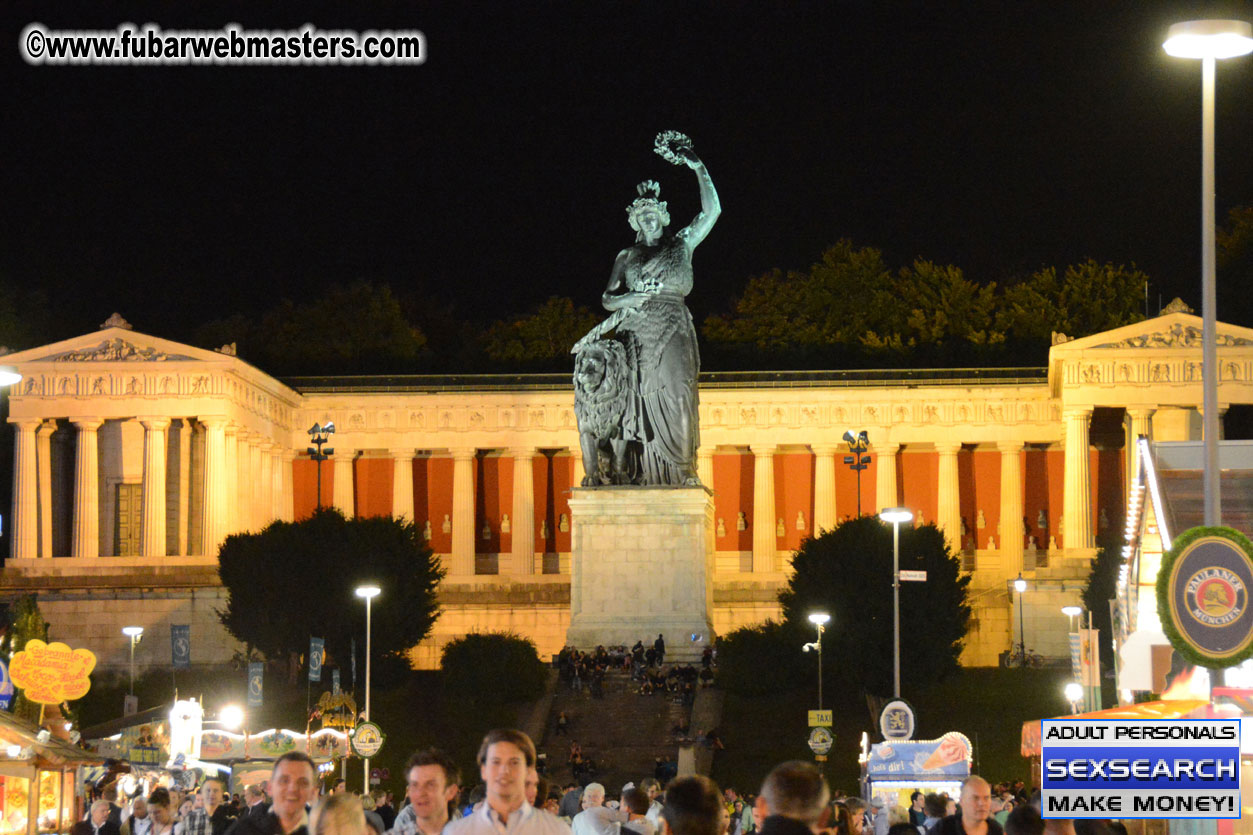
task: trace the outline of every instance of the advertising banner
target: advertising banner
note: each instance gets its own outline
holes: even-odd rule
[[[10,673],[14,685],[23,690],[27,699],[35,703],[52,704],[81,699],[90,689],[89,675],[97,662],[93,652],[83,648],[73,650],[66,644],[59,642],[48,644],[38,638],[26,642],[24,649],[13,656],[10,663]]]
[[[321,682],[321,677],[322,665],[324,657],[324,639],[319,637],[310,637],[310,644],[308,666],[308,680],[311,682]]]
[[[263,705],[263,678],[264,664],[260,662],[251,662],[248,666],[248,684],[247,707],[259,707]]]
[[[190,625],[171,625],[171,638],[172,668],[177,669],[189,669],[191,665],[190,650]]]
[[[964,778],[970,775],[972,749],[968,738],[957,732],[948,732],[938,739],[925,741],[893,741],[875,744],[871,748],[867,769],[867,776],[873,779],[914,780],[934,780],[938,778]]]

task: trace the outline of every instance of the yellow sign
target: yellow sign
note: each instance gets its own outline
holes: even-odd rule
[[[54,704],[83,697],[90,689],[89,675],[96,665],[96,658],[92,652],[86,649],[71,649],[68,645],[58,642],[48,644],[38,639],[32,639],[26,644],[24,649],[13,656],[10,666],[10,675],[15,685],[23,690],[26,698],[35,703]]]
[[[833,724],[833,710],[828,709],[822,710],[808,710],[808,723],[809,727],[831,727]]]

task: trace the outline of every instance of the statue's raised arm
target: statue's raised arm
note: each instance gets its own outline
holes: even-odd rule
[[[721,213],[721,205],[710,175],[706,167],[693,150],[691,140],[683,134],[673,131],[666,131],[657,136],[654,151],[675,165],[686,165],[696,172],[701,198],[701,210],[688,226],[676,233],[676,237],[684,239],[690,248],[694,248],[701,243],[712,229]]]

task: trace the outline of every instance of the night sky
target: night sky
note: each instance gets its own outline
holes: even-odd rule
[[[0,89],[9,111],[3,132],[4,208],[0,276],[49,292],[64,323],[53,339],[92,329],[117,309],[140,330],[181,339],[206,320],[262,310],[359,277],[389,283],[398,294],[443,300],[468,317],[495,318],[558,294],[595,306],[616,252],[633,241],[623,213],[640,179],[659,179],[677,225],[684,225],[698,206],[695,177],[652,153],[653,136],[666,128],[689,133],[719,188],[725,214],[696,255],[695,316],[724,309],[749,277],[777,267],[803,270],[840,237],[881,248],[892,267],[919,257],[956,264],[981,283],[1083,259],[1135,263],[1153,278],[1152,308],[1178,294],[1199,309],[1200,62],[1169,58],[1159,46],[1170,22],[1201,16],[1253,16],[1253,5],[1138,1],[718,3],[578,2],[92,3],[6,3],[0,13],[8,46]],[[422,67],[28,67],[17,53],[18,34],[32,20],[56,29],[112,28],[123,21],[174,28],[275,28],[422,29],[430,57]],[[1218,74],[1218,212],[1253,201],[1253,55],[1220,63]]]

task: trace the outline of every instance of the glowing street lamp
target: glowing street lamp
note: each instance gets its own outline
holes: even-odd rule
[[[233,731],[237,730],[243,725],[244,719],[244,712],[242,708],[237,705],[229,705],[220,709],[218,715],[218,721],[227,729]]]
[[[1079,713],[1079,704],[1084,698],[1084,688],[1079,684],[1075,682],[1069,682],[1064,687],[1064,696],[1070,703],[1073,715]]]
[[[1016,578],[1012,583],[1014,589],[1018,594],[1018,604],[1020,619],[1020,633],[1019,652],[1021,665],[1025,667],[1027,664],[1027,660],[1025,648],[1025,625],[1023,609],[1023,598],[1028,585],[1020,572]]]
[[[807,618],[816,626],[817,632],[816,640],[803,646],[804,651],[816,650],[818,657],[818,709],[821,710],[823,701],[822,694],[822,636],[826,625],[830,619],[830,614],[823,612],[813,612]]]
[[[1215,249],[1214,109],[1216,60],[1253,53],[1253,29],[1248,22],[1235,20],[1194,20],[1172,24],[1162,48],[1171,56],[1202,60],[1202,310],[1203,324],[1202,338],[1203,356],[1202,368],[1204,465],[1203,469],[1204,525],[1221,525],[1221,496],[1219,490],[1216,325]]]
[[[893,566],[892,579],[893,583],[894,639],[894,698],[900,699],[900,634],[899,611],[899,527],[901,523],[908,522],[914,518],[912,512],[906,508],[900,507],[882,509],[879,515],[881,520],[893,524]]]
[[[135,671],[134,662],[135,646],[144,632],[143,626],[127,626],[122,628],[122,633],[129,638],[130,646],[130,687],[129,692],[132,697],[134,694]]]
[[[1067,606],[1063,606],[1061,610],[1063,614],[1069,617],[1069,631],[1073,633],[1075,630],[1075,618],[1082,613],[1082,608],[1078,606],[1071,605]]]
[[[376,584],[367,584],[356,587],[355,595],[365,599],[367,619],[366,652],[364,721],[370,721],[371,653],[371,607],[372,599],[380,594],[381,590]],[[369,773],[369,758],[364,758],[364,775],[363,794],[370,792]]]

